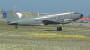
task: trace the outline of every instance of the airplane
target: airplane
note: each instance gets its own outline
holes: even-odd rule
[[[8,11],[8,12],[6,12],[7,14],[6,14],[6,20],[7,20],[7,23],[8,25],[15,25],[15,28],[17,29],[19,25],[30,25],[30,26],[33,26],[34,25],[34,26],[37,26],[37,25],[59,25],[59,26],[57,26],[57,31],[62,31],[62,26],[60,26],[59,24],[68,24],[68,23],[72,23],[72,21],[75,21],[81,18],[83,18],[83,14],[77,13],[76,12],[66,12],[66,13],[49,14],[49,15],[43,15],[43,16],[33,16],[28,18],[23,18],[23,14],[19,13],[19,12],[15,12],[15,11]],[[5,13],[4,13],[5,14]],[[5,15],[4,16],[5,16]]]

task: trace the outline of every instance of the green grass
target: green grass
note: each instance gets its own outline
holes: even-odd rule
[[[56,31],[56,26],[50,26],[50,25],[49,26],[19,26],[19,28],[18,29],[14,29],[14,26],[8,25],[6,23],[0,23],[0,50],[6,50],[7,49],[7,50],[22,50],[23,49],[23,50],[43,50],[44,48],[42,48],[40,45],[42,45],[42,44],[45,45],[45,44],[49,44],[50,42],[45,43],[46,41],[52,41],[53,42],[53,41],[57,41],[58,42],[59,41],[59,42],[62,41],[62,42],[68,42],[68,41],[72,41],[73,44],[73,41],[79,42],[79,41],[90,41],[89,38],[90,37],[90,34],[87,34],[87,33],[90,33],[90,30],[85,30],[83,28],[90,28],[89,26],[73,26],[73,25],[66,25],[63,27],[63,31]],[[85,38],[72,38],[72,37],[68,37],[71,36],[71,35],[74,36],[75,35],[85,36]],[[33,37],[34,35],[39,35],[42,36],[41,38],[35,38]],[[35,47],[33,48],[33,46],[27,46],[27,45],[30,45],[29,43],[31,43],[32,45],[35,45]],[[58,37],[59,36],[61,35],[61,36],[66,36],[66,35],[69,35],[67,37]],[[47,35],[45,38],[42,38],[43,36]],[[52,36],[53,35],[54,37],[51,38],[49,36]],[[43,42],[42,41],[45,40],[45,42],[44,42],[45,44],[43,44]],[[42,36],[42,34],[46,34]],[[37,41],[38,43],[35,42],[34,41]],[[58,46],[56,45],[57,47],[56,48],[58,48]],[[48,36],[48,34],[50,35]],[[55,34],[55,36],[53,34]],[[18,37],[17,35],[19,35]],[[57,37],[55,37],[56,35]],[[41,44],[39,42],[41,42]],[[36,45],[38,45],[37,47]],[[52,45],[49,45],[52,46]],[[38,42],[38,41],[40,41]],[[12,35],[12,36],[11,35]],[[13,36],[14,35],[14,36]],[[22,36],[21,35],[22,35]],[[32,37],[32,38],[31,37]],[[32,42],[32,43],[31,42]]]
[[[80,26],[80,28],[90,28],[90,26]]]

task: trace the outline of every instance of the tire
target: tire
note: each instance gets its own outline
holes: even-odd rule
[[[57,27],[57,31],[62,31],[62,27]]]

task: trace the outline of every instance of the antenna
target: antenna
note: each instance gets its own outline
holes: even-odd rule
[[[12,10],[17,11],[17,6],[15,4],[13,7],[14,9]]]
[[[38,11],[38,16],[40,16],[40,13]]]

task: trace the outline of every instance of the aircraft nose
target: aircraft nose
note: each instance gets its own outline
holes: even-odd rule
[[[83,18],[83,14],[82,15],[81,13],[80,18]]]

